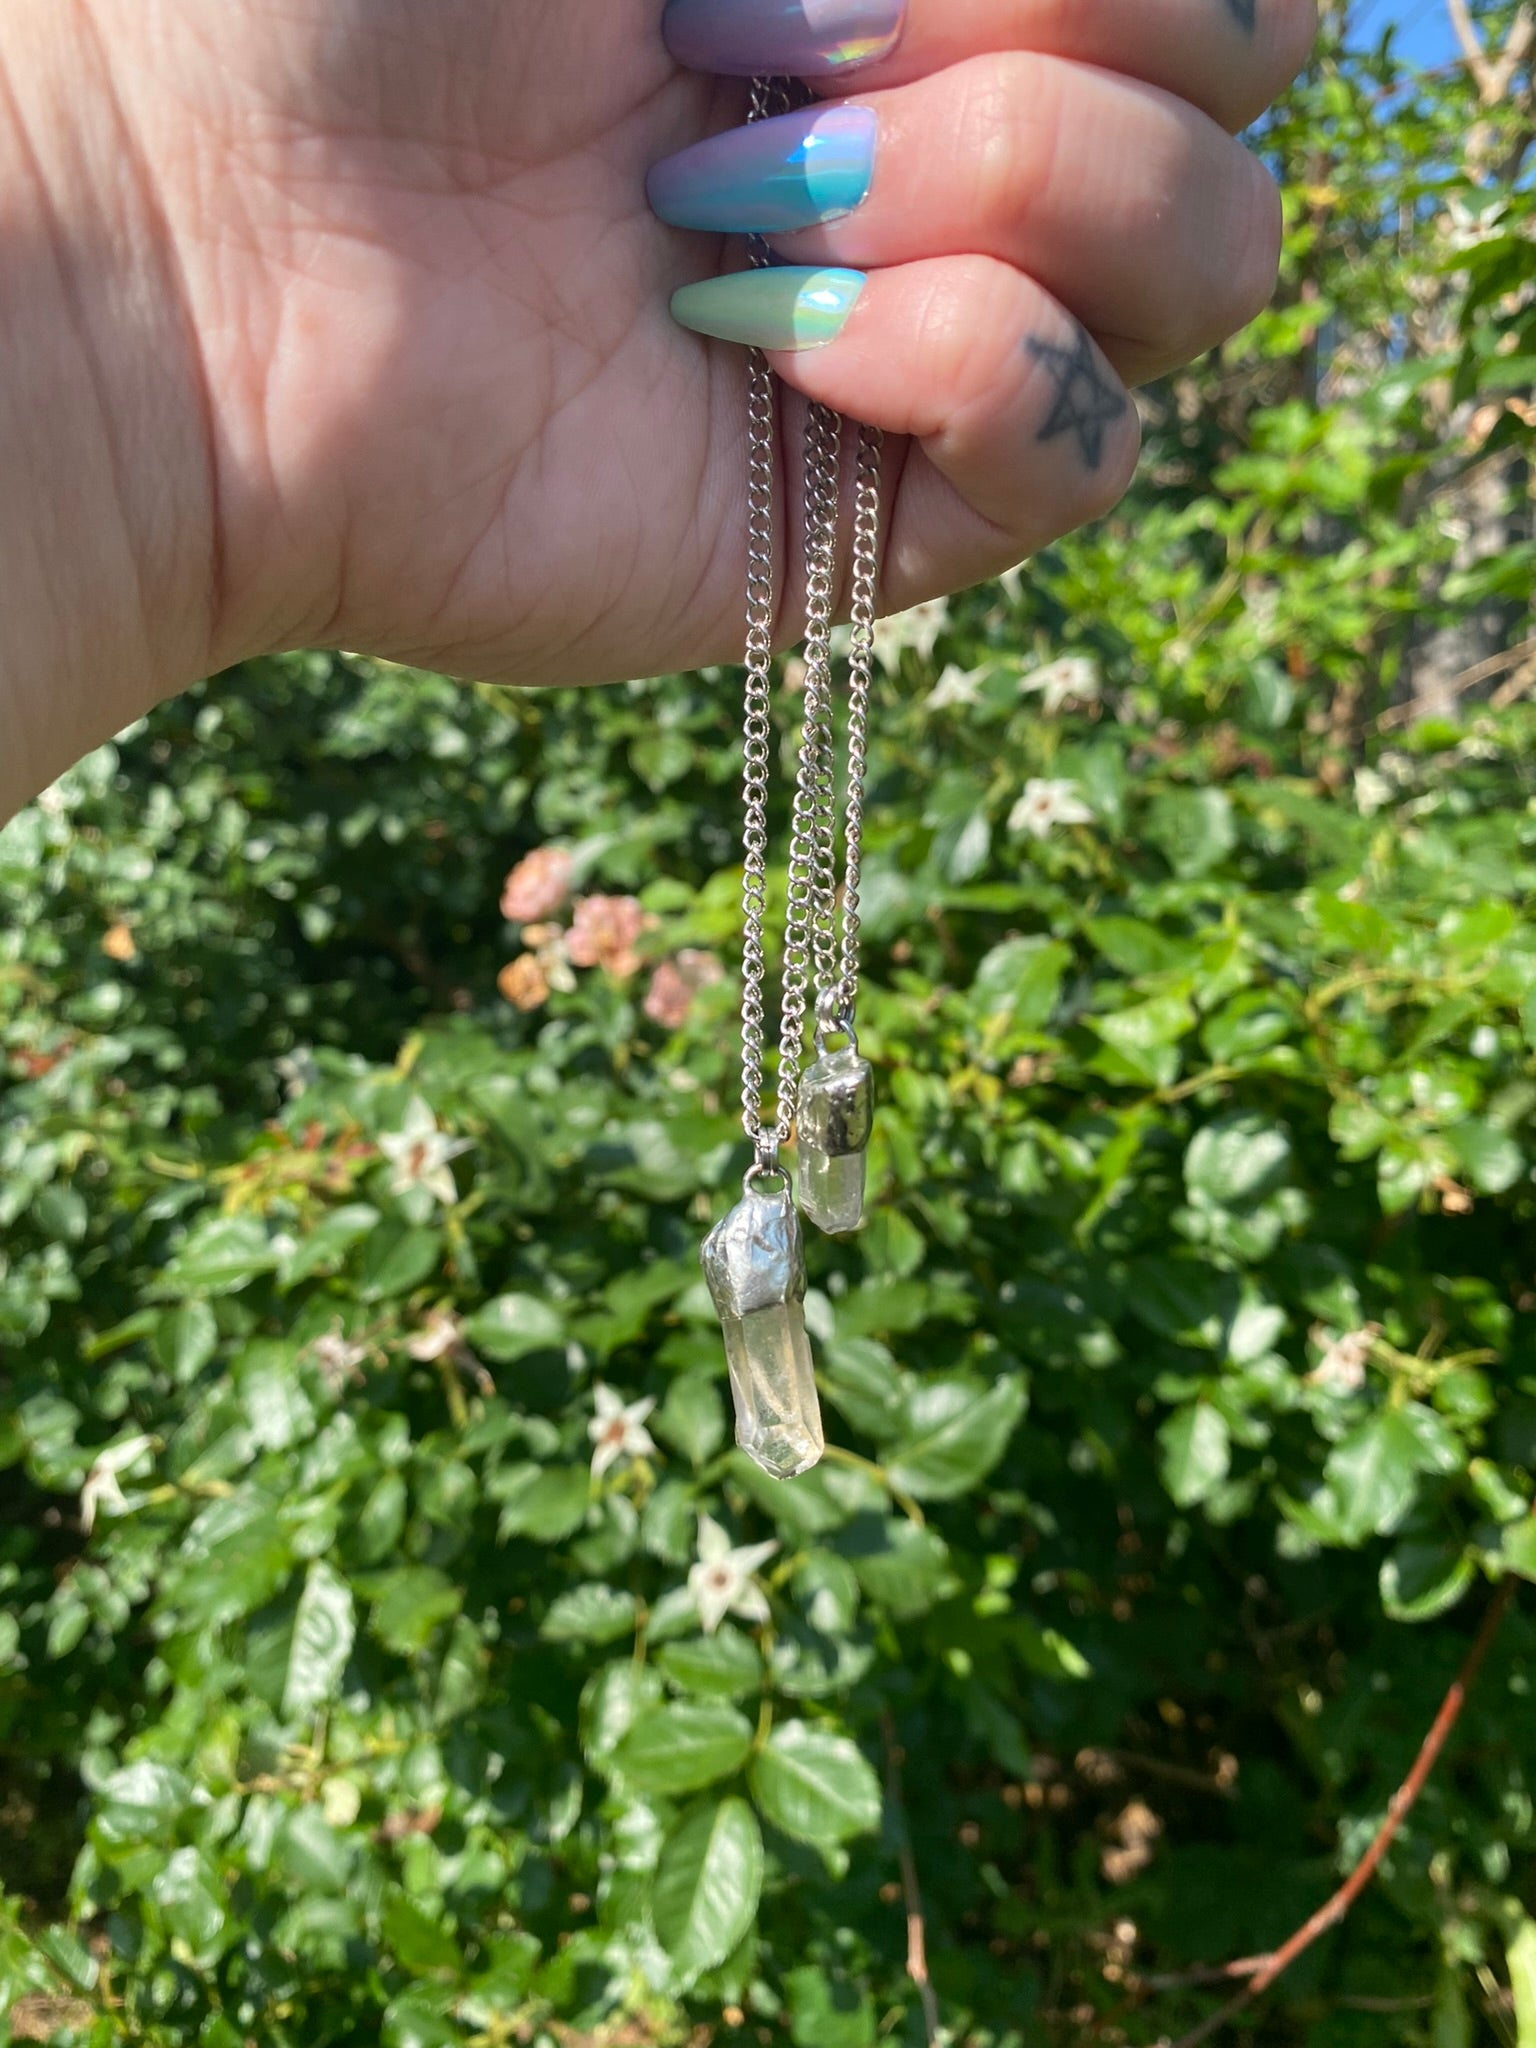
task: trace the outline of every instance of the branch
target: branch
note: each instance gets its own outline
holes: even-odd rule
[[[1486,54],[1465,0],[1446,0],[1452,27],[1467,63],[1480,87],[1486,63]]]
[[[1423,1741],[1414,1764],[1390,1800],[1385,1820],[1360,1862],[1329,1900],[1272,1954],[1227,1965],[1222,1975],[1229,1979],[1247,1976],[1250,1980],[1229,2003],[1172,2046],[1176,2048],[1198,2048],[1261,1995],[1326,1932],[1343,1920],[1369,1883],[1422,1792],[1460,1716],[1471,1689],[1515,1597],[1519,1580],[1509,1575],[1486,1609],[1480,1628]]]
[[[886,1793],[896,1830],[908,1938],[907,1971],[921,2000],[927,2048],[939,2048],[942,2036],[940,2012],[928,1969],[926,1924],[916,1866],[907,1825],[901,1778],[902,1753],[898,1745],[893,1718],[888,1708],[882,1713],[882,1729],[886,1761]]]
[[[1536,44],[1536,15],[1527,3],[1518,9],[1505,42],[1497,57],[1491,57],[1481,40],[1465,0],[1446,0],[1452,26],[1484,106],[1494,108],[1502,103],[1520,66]]]

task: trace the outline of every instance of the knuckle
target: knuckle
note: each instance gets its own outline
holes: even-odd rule
[[[949,261],[925,295],[916,326],[916,360],[921,363],[938,426],[991,405],[1007,370],[1018,310],[1006,301],[1018,282],[1005,266],[985,258],[962,258]]]
[[[1008,226],[1011,237],[1019,232],[1034,204],[1046,202],[1061,153],[1062,129],[1060,74],[1064,66],[1020,52],[974,61],[956,68],[954,123],[956,161],[963,165],[972,220]]]

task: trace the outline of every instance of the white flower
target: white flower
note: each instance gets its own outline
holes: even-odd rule
[[[640,1458],[655,1453],[656,1445],[644,1424],[656,1403],[648,1398],[626,1405],[620,1395],[600,1382],[593,1389],[596,1413],[588,1428],[589,1437],[595,1446],[591,1463],[593,1478],[600,1477],[619,1460]]]
[[[82,1527],[87,1534],[91,1532],[98,1514],[117,1516],[130,1512],[135,1503],[125,1496],[118,1478],[154,1447],[154,1440],[147,1435],[135,1435],[109,1447],[99,1453],[88,1474],[80,1493],[80,1515]]]
[[[446,1363],[472,1381],[483,1395],[490,1396],[496,1392],[494,1380],[464,1339],[461,1319],[445,1306],[439,1305],[431,1311],[425,1323],[406,1341],[405,1348],[408,1356],[422,1363]]]
[[[1094,813],[1079,796],[1077,783],[1069,780],[1035,778],[1026,782],[1023,793],[1010,814],[1007,827],[1012,833],[1026,832],[1043,841],[1056,826],[1093,823]]]
[[[876,659],[888,674],[899,670],[903,653],[910,649],[926,661],[931,658],[936,644],[948,621],[948,605],[946,599],[935,599],[877,622],[874,629],[874,651]]]
[[[1485,1024],[1479,1026],[1470,1037],[1470,1050],[1473,1057],[1481,1061],[1491,1061],[1496,1057],[1500,1049],[1500,1038],[1496,1028]]]
[[[1345,1395],[1356,1393],[1365,1385],[1367,1362],[1382,1326],[1370,1323],[1358,1329],[1337,1337],[1328,1347],[1318,1365],[1308,1377],[1312,1383],[1330,1393]]]
[[[1059,659],[1020,679],[1018,687],[1020,695],[1039,694],[1042,699],[1042,708],[1047,716],[1056,716],[1072,704],[1089,705],[1097,702],[1102,694],[1097,664],[1089,657],[1073,656]]]
[[[979,687],[984,670],[965,672],[953,663],[945,668],[933,690],[929,694],[926,701],[930,710],[975,706],[979,700]]]
[[[1356,770],[1354,778],[1354,794],[1357,808],[1363,817],[1371,817],[1391,802],[1394,794],[1393,784],[1384,776],[1370,767],[1362,767]]]
[[[451,1207],[458,1199],[456,1185],[447,1163],[472,1147],[470,1140],[452,1140],[440,1131],[429,1108],[420,1098],[412,1097],[401,1131],[380,1136],[380,1149],[395,1168],[389,1191],[398,1196],[421,1187],[442,1205]]]
[[[359,1370],[368,1356],[368,1345],[350,1340],[342,1333],[341,1325],[337,1324],[314,1340],[310,1348],[311,1355],[324,1383],[333,1394],[339,1395],[346,1385],[359,1376]]]
[[[757,1623],[768,1620],[770,1611],[766,1597],[752,1576],[779,1550],[775,1541],[733,1549],[728,1534],[705,1513],[698,1520],[698,1561],[690,1571],[688,1582],[705,1633],[714,1634],[728,1613]]]
[[[462,1343],[460,1319],[452,1312],[440,1306],[433,1310],[420,1330],[407,1341],[406,1349],[409,1356],[420,1362],[434,1362],[455,1351]]]
[[[313,1052],[307,1047],[298,1047],[292,1053],[281,1056],[275,1061],[275,1070],[283,1081],[286,1095],[289,1100],[295,1099],[314,1086],[320,1078],[320,1071]]]

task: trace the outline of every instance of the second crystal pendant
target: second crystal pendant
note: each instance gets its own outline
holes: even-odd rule
[[[796,1476],[820,1462],[825,1442],[804,1311],[806,1280],[800,1224],[787,1180],[780,1192],[762,1194],[750,1182],[742,1201],[718,1223],[701,1248],[705,1275],[722,1325],[737,1419],[737,1443],[764,1470],[780,1480]]]
[[[867,1150],[871,1134],[873,1107],[873,1070],[854,1044],[837,1052],[820,1056],[806,1071],[800,1085],[797,1133],[801,1206],[806,1217],[824,1232],[835,1235],[852,1233],[861,1228],[865,1212]]]

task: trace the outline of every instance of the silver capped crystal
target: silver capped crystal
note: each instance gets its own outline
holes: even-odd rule
[[[722,1325],[737,1418],[737,1443],[763,1469],[776,1478],[790,1478],[810,1469],[823,1455],[825,1444],[803,1307],[806,1285],[801,1229],[788,1184],[775,1193],[763,1193],[752,1187],[706,1238],[702,1251],[703,1269]]]
[[[854,1047],[819,1057],[804,1073],[800,1086],[797,1129],[801,1207],[808,1219],[829,1235],[856,1232],[863,1224],[866,1192],[866,1155],[872,1128],[874,1092],[873,1069]]]

